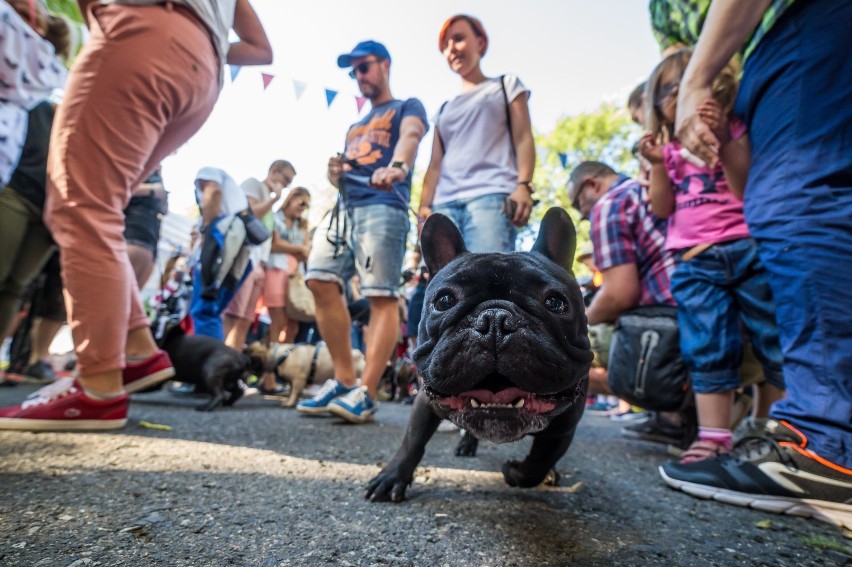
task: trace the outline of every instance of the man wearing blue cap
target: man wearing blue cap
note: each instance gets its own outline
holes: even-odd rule
[[[336,378],[328,381],[313,398],[297,404],[297,411],[308,414],[332,413],[354,423],[369,422],[376,410],[377,388],[396,343],[400,328],[398,305],[399,283],[409,226],[408,213],[411,185],[411,172],[419,144],[428,127],[425,109],[418,99],[396,100],[391,94],[388,81],[391,58],[385,46],[375,41],[363,41],[337,59],[339,68],[351,67],[350,76],[357,80],[362,95],[370,100],[371,108],[364,118],[350,127],[346,137],[345,154],[329,159],[328,179],[341,192],[342,205],[327,215],[315,232],[306,275],[307,284],[315,296],[317,309],[316,317],[320,332],[328,347],[333,361]],[[370,332],[367,338],[366,362],[360,386],[356,384],[350,337],[351,322],[343,294],[346,284],[355,272],[360,276],[362,294],[370,301]]]

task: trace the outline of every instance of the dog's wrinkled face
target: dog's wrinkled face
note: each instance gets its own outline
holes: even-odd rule
[[[539,237],[531,253],[491,254],[471,254],[466,251],[459,232],[449,219],[440,215],[431,216],[424,227],[421,246],[432,277],[428,287],[414,358],[434,407],[459,426],[472,432],[478,438],[498,442],[513,441],[544,429],[554,417],[583,399],[591,359],[583,301],[578,285],[567,269],[574,258],[575,236],[573,225],[565,210],[551,208],[542,223]]]

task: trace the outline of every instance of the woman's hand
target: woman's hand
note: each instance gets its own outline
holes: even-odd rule
[[[510,218],[513,225],[517,227],[522,227],[527,225],[533,206],[533,200],[530,192],[526,185],[518,184],[516,188],[507,198],[515,204],[514,211]],[[511,210],[506,213],[512,213]]]

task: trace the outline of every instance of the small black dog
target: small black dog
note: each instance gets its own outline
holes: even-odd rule
[[[387,466],[368,484],[366,496],[372,500],[402,501],[427,444],[442,419],[448,419],[477,438],[499,443],[515,441],[529,434],[534,435],[531,451],[523,462],[509,461],[501,468],[506,482],[511,486],[532,487],[542,483],[568,449],[584,407],[591,357],[582,293],[569,270],[573,261],[576,239],[573,223],[564,209],[552,208],[546,214],[531,253],[472,254],[466,251],[460,232],[450,220],[439,214],[430,216],[423,228],[421,246],[432,279],[428,285],[414,359],[425,385],[416,399],[402,444]]]
[[[206,336],[186,334],[180,324],[169,327],[160,341],[160,347],[168,353],[175,370],[175,380],[196,385],[211,394],[211,399],[195,408],[200,411],[211,411],[220,405],[231,406],[244,394],[242,380],[250,374],[257,372],[252,367],[252,361],[250,357],[225,345],[219,340]]]

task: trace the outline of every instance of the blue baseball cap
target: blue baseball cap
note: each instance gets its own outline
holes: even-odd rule
[[[382,59],[391,60],[390,54],[384,45],[378,42],[371,40],[359,42],[350,53],[343,54],[338,57],[337,63],[340,68],[344,68],[352,66],[352,59],[363,57],[370,55],[375,55]]]

